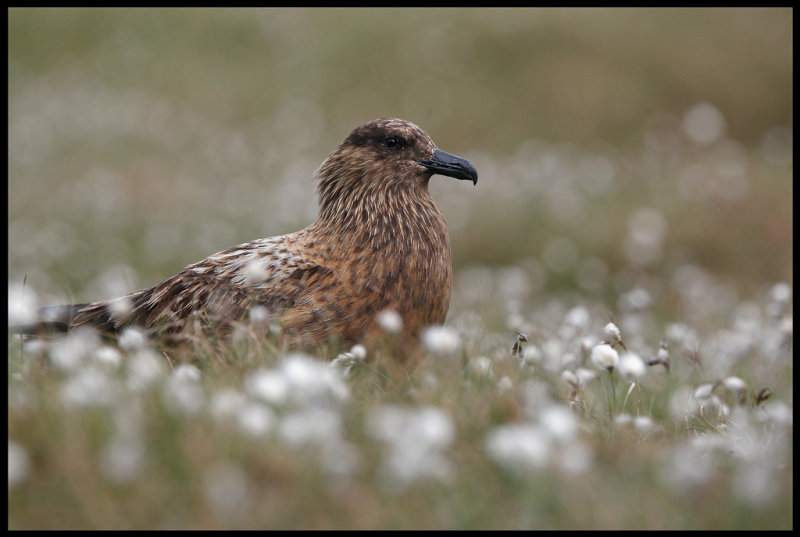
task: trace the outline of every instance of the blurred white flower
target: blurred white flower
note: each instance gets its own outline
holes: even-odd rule
[[[128,327],[123,329],[118,339],[119,346],[127,351],[131,351],[143,349],[147,347],[149,343],[148,337],[142,329],[135,327]]]
[[[633,423],[633,417],[626,413],[621,413],[614,417],[614,424],[619,427],[625,427]]]
[[[30,467],[30,458],[26,450],[19,444],[10,440],[8,442],[8,488],[10,489],[14,486],[24,481],[28,475]]]
[[[341,438],[341,417],[338,410],[314,407],[291,412],[282,418],[278,428],[279,437],[290,446],[297,447],[312,445],[322,445],[328,442],[337,441]]]
[[[740,378],[735,376],[729,376],[722,381],[722,384],[730,391],[738,394],[742,392],[746,389],[746,385],[744,381]]]
[[[262,305],[257,304],[252,306],[249,310],[249,317],[250,323],[257,325],[267,323],[271,318],[270,314],[269,309]]]
[[[583,473],[590,469],[593,458],[593,453],[590,447],[584,443],[575,441],[560,445],[558,449],[553,452],[555,462],[560,469],[568,474],[575,475]]]
[[[385,332],[392,334],[397,334],[402,330],[403,324],[403,320],[399,313],[394,310],[388,309],[379,313],[377,317],[378,324]]]
[[[530,424],[505,424],[490,430],[485,439],[485,448],[490,459],[503,468],[511,472],[535,470],[544,468],[550,459],[551,453],[551,446],[548,441],[547,434],[538,427]]]
[[[773,424],[779,427],[788,428],[793,427],[793,409],[781,401],[769,401],[758,407],[758,417],[763,420]]]
[[[476,376],[482,378],[493,378],[492,368],[491,370],[492,362],[488,357],[481,356],[469,359],[468,366],[469,370]]]
[[[195,366],[188,364],[180,364],[172,373],[163,388],[163,396],[164,402],[167,408],[172,411],[184,415],[195,415],[203,406],[205,402],[203,391],[200,385],[201,373]]]
[[[237,416],[242,409],[247,405],[247,398],[241,393],[233,389],[226,388],[217,392],[211,397],[210,410],[212,416],[219,421],[227,423],[233,418]]]
[[[104,345],[95,350],[92,356],[95,363],[115,369],[121,365],[122,361],[122,355],[115,347]]]
[[[524,348],[522,357],[521,366],[532,366],[542,362],[543,354],[540,348],[537,345],[531,344]]]
[[[604,332],[611,342],[617,342],[621,340],[621,334],[620,329],[612,322],[608,322],[604,328]]]
[[[713,394],[714,384],[709,383],[698,386],[692,393],[692,397],[696,400],[703,401],[709,401]]]
[[[584,329],[588,327],[590,316],[588,309],[584,306],[580,305],[574,307],[568,311],[563,322],[566,324],[577,329]]]
[[[683,493],[710,480],[714,473],[714,468],[709,456],[699,451],[689,443],[685,443],[674,448],[671,454],[665,458],[658,473],[660,480],[677,493]]]
[[[550,405],[541,411],[539,418],[539,423],[546,433],[552,438],[558,441],[565,442],[571,440],[577,433],[579,428],[578,421],[573,412],[563,405]]]
[[[61,386],[60,395],[62,403],[67,407],[107,406],[114,402],[118,391],[117,387],[110,377],[102,370],[94,366],[84,366],[74,372]]]
[[[113,320],[125,321],[129,316],[133,309],[133,302],[127,297],[121,297],[121,298],[110,300],[108,303],[107,308]]]
[[[769,292],[769,297],[771,301],[781,304],[787,303],[791,299],[792,295],[792,289],[791,285],[785,282],[779,282],[772,287]]]
[[[561,381],[570,388],[577,391],[581,387],[580,382],[576,374],[569,370],[564,370],[561,375]]]
[[[592,370],[584,368],[578,368],[575,372],[580,385],[584,386],[597,377],[598,373]]]
[[[39,357],[43,356],[48,351],[50,347],[49,343],[42,339],[38,339],[34,338],[23,341],[23,346],[24,354],[31,357]]]
[[[652,303],[652,296],[647,290],[641,287],[637,287],[625,293],[620,297],[619,304],[621,309],[628,312],[635,311],[640,311],[648,308]]]
[[[329,367],[336,369],[342,373],[347,378],[349,378],[352,372],[357,365],[365,360],[367,354],[366,349],[362,344],[356,344],[347,352],[339,354],[329,365]]]
[[[244,266],[241,270],[241,272],[245,285],[250,286],[257,286],[265,281],[269,277],[269,273],[263,262],[255,261],[251,261]]]
[[[381,406],[370,410],[365,422],[367,433],[373,438],[386,444],[387,450],[382,459],[381,465],[383,476],[388,485],[402,490],[413,483],[428,478],[447,481],[452,475],[452,466],[443,453],[451,444],[455,437],[455,426],[449,414],[438,407],[426,406],[415,408],[396,406]]]
[[[202,377],[201,371],[195,366],[191,364],[180,364],[171,372],[170,378],[178,382],[185,382],[196,383],[200,381]]]
[[[513,381],[507,376],[503,376],[497,383],[496,387],[498,391],[502,393],[511,390],[513,387]]]
[[[433,325],[424,329],[422,336],[422,340],[424,345],[429,352],[435,355],[450,355],[458,352],[461,346],[461,339],[459,333],[454,329],[450,327],[438,325]]]
[[[236,420],[241,430],[250,436],[255,437],[260,437],[265,435],[273,429],[277,420],[275,414],[269,407],[257,402],[250,402],[237,410]]]
[[[614,348],[607,344],[603,343],[593,347],[590,355],[593,363],[599,368],[609,371],[613,371],[617,366],[619,362],[619,354]]]
[[[282,405],[287,401],[289,393],[289,386],[287,380],[281,372],[273,369],[260,369],[247,375],[244,381],[244,388],[246,393],[252,397],[276,406]]]
[[[337,479],[348,478],[354,474],[358,467],[360,458],[358,450],[351,444],[344,441],[340,438],[336,438],[325,442],[319,451],[320,463],[323,470],[330,476]]]
[[[141,391],[148,388],[161,378],[162,378],[166,371],[166,366],[162,358],[152,350],[144,349],[134,352],[129,356],[127,361],[128,371],[127,386],[130,391]]]
[[[208,503],[218,515],[227,516],[241,515],[249,509],[251,499],[250,486],[246,474],[239,466],[229,462],[221,462],[210,467],[203,475],[203,493]]]
[[[660,427],[648,416],[639,415],[641,416],[636,416],[633,420],[633,425],[635,429],[641,433],[646,434],[656,431]]]
[[[619,359],[618,370],[622,376],[630,380],[634,380],[643,377],[647,370],[646,365],[639,355],[629,351],[624,353]]]
[[[707,102],[701,102],[694,105],[687,110],[683,117],[682,126],[685,133],[692,141],[703,145],[711,143],[722,137],[726,128],[726,122],[724,117],[717,107]]]
[[[145,447],[138,437],[125,434],[118,434],[111,439],[100,455],[100,470],[105,477],[114,483],[127,483],[133,481],[141,471],[145,458]]]
[[[77,369],[85,360],[89,358],[100,344],[99,338],[93,329],[79,329],[69,334],[56,338],[51,344],[49,350],[49,358],[54,367],[62,371],[68,372]]]
[[[780,492],[779,487],[775,486],[777,480],[773,470],[769,465],[763,464],[749,465],[751,464],[742,464],[737,467],[737,472],[733,482],[733,490],[737,497],[751,506],[759,508],[765,507],[772,503]]]
[[[678,421],[683,420],[695,412],[696,406],[692,393],[692,390],[686,387],[678,387],[671,395],[669,401],[669,412],[672,419]]]
[[[37,294],[32,289],[21,284],[8,284],[8,325],[21,325],[36,322],[38,319],[37,311],[39,306]]]
[[[367,352],[365,347],[361,344],[357,344],[352,346],[349,352],[352,356],[358,360],[364,361],[367,356]]]
[[[349,388],[342,376],[336,369],[327,366],[329,365],[304,354],[297,353],[288,355],[282,359],[278,369],[288,385],[288,397],[290,401],[298,405],[319,406],[339,405],[349,400],[350,396]]]

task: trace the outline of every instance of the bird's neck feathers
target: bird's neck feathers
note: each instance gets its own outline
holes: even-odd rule
[[[311,226],[318,232],[374,250],[389,248],[396,249],[403,254],[423,253],[432,255],[444,250],[449,258],[449,242],[445,221],[428,190],[427,181],[416,178],[373,176],[366,174],[346,178],[338,177],[334,179],[324,176],[324,167],[318,172],[320,204],[319,219]]]

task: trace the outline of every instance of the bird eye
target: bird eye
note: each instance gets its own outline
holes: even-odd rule
[[[401,145],[400,140],[396,137],[390,137],[385,140],[385,145],[390,148],[393,148]]]

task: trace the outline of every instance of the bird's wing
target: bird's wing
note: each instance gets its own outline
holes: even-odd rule
[[[309,255],[309,250],[299,243],[295,234],[253,241],[225,250],[186,267],[183,271],[155,286],[118,299],[92,303],[70,311],[72,326],[88,325],[110,331],[116,331],[129,324],[141,326],[158,334],[175,334],[193,328],[192,323],[200,321],[204,324],[229,324],[234,321],[245,320],[251,308],[256,305],[265,307],[268,312],[278,316],[291,309],[299,302],[307,302],[305,297],[322,284],[335,286],[336,278],[334,271]]]

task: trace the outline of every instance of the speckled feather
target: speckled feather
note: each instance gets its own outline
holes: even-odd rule
[[[260,239],[225,250],[196,263],[154,287],[113,300],[51,308],[49,324],[69,328],[88,325],[113,333],[130,324],[143,327],[156,336],[179,342],[199,324],[224,334],[236,321],[246,321],[252,306],[263,306],[295,344],[305,346],[337,341],[345,346],[360,341],[376,329],[376,315],[385,309],[393,309],[403,317],[403,339],[415,342],[424,326],[445,323],[452,286],[451,252],[445,220],[428,192],[428,181],[435,172],[477,182],[477,173],[467,161],[439,151],[424,131],[410,122],[392,118],[372,121],[355,129],[316,171],[321,209],[317,221],[301,231],[276,237]],[[457,160],[444,163],[432,159],[441,155]]]

